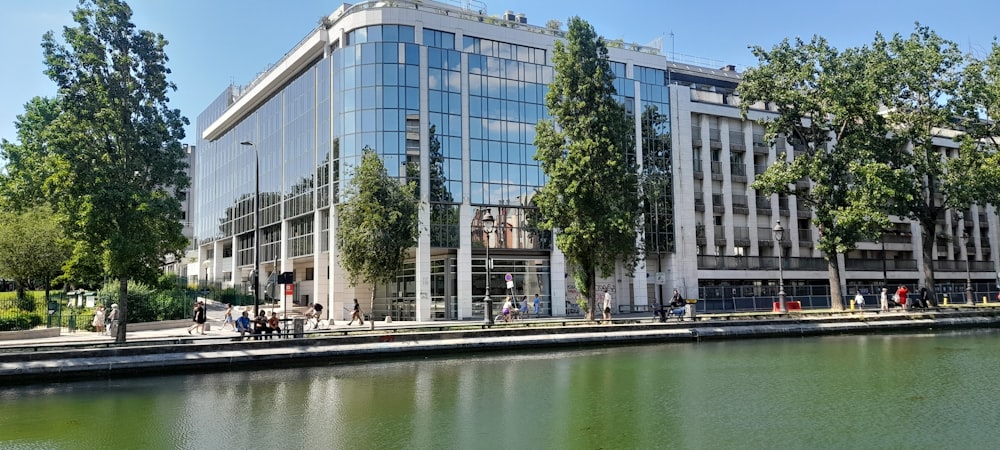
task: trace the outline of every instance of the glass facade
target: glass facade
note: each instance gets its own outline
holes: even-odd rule
[[[254,263],[254,194],[259,160],[261,259],[312,274],[322,283],[343,282],[343,275],[314,265],[332,251],[330,241],[335,231],[333,205],[343,199],[343,186],[367,146],[380,155],[389,174],[403,181],[426,181],[429,219],[419,227],[429,245],[390,285],[376,286],[376,316],[384,314],[407,320],[421,316],[418,300],[426,295],[432,320],[481,316],[481,300],[486,284],[485,246],[489,246],[494,263],[489,282],[494,297],[541,294],[544,310],[551,313],[564,297],[553,292],[550,256],[553,245],[550,234],[531,226],[538,213],[531,198],[546,180],[534,156],[535,125],[547,117],[545,97],[553,76],[548,47],[506,41],[451,29],[387,23],[369,24],[335,33],[331,27],[329,40],[285,81],[249,107],[239,104],[240,97],[252,91],[257,81],[241,91],[231,86],[198,117],[199,136],[215,123],[226,121],[230,109],[246,108],[211,140],[199,140],[197,230],[204,261],[216,254],[228,254],[229,273],[244,272]],[[665,70],[612,62],[617,96],[633,119],[641,113],[643,167],[657,178],[647,183],[646,249],[673,251],[669,105]],[[496,219],[496,232],[485,236],[480,222],[487,209]],[[513,274],[516,289],[506,291],[505,273]],[[213,268],[221,263],[205,261]]]

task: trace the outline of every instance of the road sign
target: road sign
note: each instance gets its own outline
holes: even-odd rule
[[[506,273],[504,277],[505,281],[509,282],[508,283],[512,282],[513,279],[511,274],[510,273]]]
[[[506,283],[507,290],[508,289],[514,289],[514,285],[513,281],[508,280]]]
[[[657,272],[656,275],[656,284],[660,285],[664,285],[666,281],[666,276],[664,272]]]

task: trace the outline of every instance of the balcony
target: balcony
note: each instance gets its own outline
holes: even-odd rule
[[[724,200],[722,194],[712,194],[713,212],[718,213],[725,213],[725,207]]]
[[[710,128],[709,134],[710,142],[710,148],[717,149],[721,150],[722,146],[721,139],[721,130],[714,128]]]
[[[703,167],[702,160],[698,159],[694,159],[692,162],[693,166],[694,178],[697,179],[703,179]]]
[[[701,128],[698,126],[691,126],[692,140],[692,145],[699,148],[702,144]]]
[[[733,231],[734,235],[734,246],[741,247],[746,247],[750,246],[750,242],[749,227],[741,226],[743,227],[734,227]]]
[[[761,210],[767,210],[771,209],[771,202],[769,197],[757,196],[755,200],[755,203],[758,210],[758,214],[762,214]]]
[[[712,179],[720,181],[723,179],[721,167],[721,162],[717,161],[712,161],[710,165],[712,175]]]
[[[752,137],[753,150],[754,154],[767,155],[769,151],[769,147],[765,142],[763,134],[754,133]]]
[[[778,257],[726,256],[699,255],[697,261],[698,269],[731,270],[778,270]],[[783,270],[807,270],[816,271],[827,270],[829,264],[822,258],[806,258],[784,257],[781,261]]]
[[[727,243],[725,231],[725,227],[721,225],[716,225],[714,228],[715,235],[714,240],[716,246],[726,247]]]
[[[749,214],[748,201],[748,197],[745,195],[733,195],[732,200],[733,214]]]
[[[740,131],[729,131],[729,141],[731,151],[745,152],[746,149],[744,133]]]
[[[885,260],[879,259],[845,259],[845,269],[857,271],[877,271],[881,272],[883,269],[883,260],[884,262],[884,267],[886,271],[912,271],[917,270],[917,260],[913,259],[889,259]]]

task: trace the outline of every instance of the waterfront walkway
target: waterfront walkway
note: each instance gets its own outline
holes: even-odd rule
[[[600,324],[577,318],[551,318],[527,319],[486,328],[479,321],[391,322],[376,321],[374,331],[369,324],[349,326],[343,321],[283,339],[241,340],[233,330],[221,330],[221,315],[213,309],[209,329],[205,335],[189,335],[186,330],[190,322],[180,321],[167,328],[129,331],[127,344],[115,344],[111,337],[83,331],[30,339],[0,340],[0,383],[33,383],[58,380],[159,374],[334,363],[381,358],[438,355],[454,352],[477,352],[662,342],[691,342],[700,340],[848,334],[954,328],[1000,327],[1000,305],[985,306],[935,308],[925,311],[879,313],[875,310],[834,312],[830,311],[805,311],[786,314],[769,313],[701,314],[694,320],[657,322],[648,314],[617,315],[612,324]]]

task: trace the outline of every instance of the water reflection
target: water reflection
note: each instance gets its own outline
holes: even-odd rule
[[[985,447],[995,441],[992,398],[983,395],[981,381],[991,379],[1000,347],[994,330],[937,334],[854,336],[616,347],[570,351],[519,352],[361,364],[62,384],[0,389],[0,448],[104,448],[114,431],[116,448],[264,448],[269,447],[384,448],[694,448],[857,447],[888,448]]]

